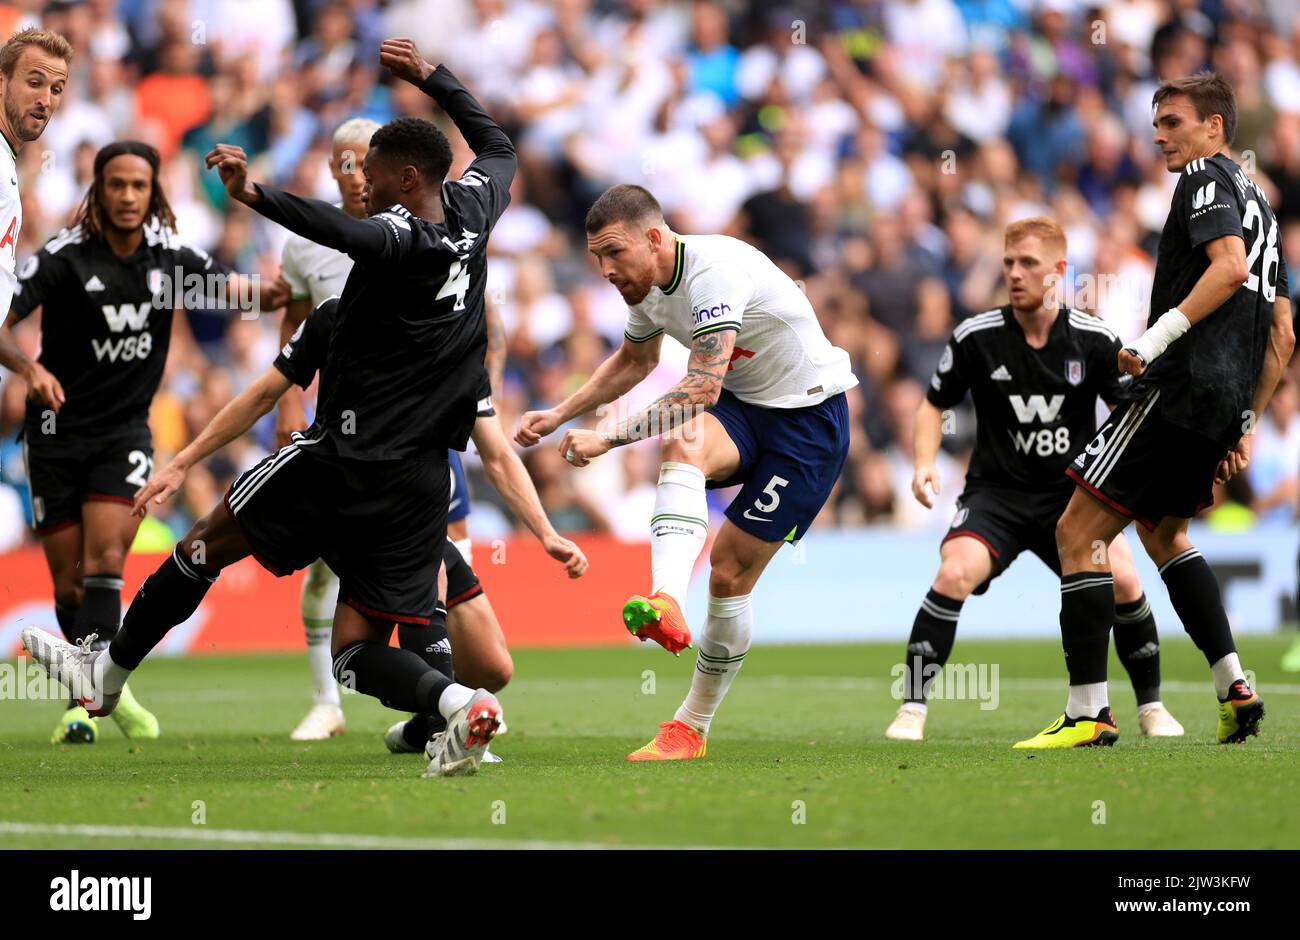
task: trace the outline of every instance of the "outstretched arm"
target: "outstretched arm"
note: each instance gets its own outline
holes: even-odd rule
[[[348,254],[357,260],[383,260],[396,256],[410,236],[410,224],[382,213],[367,219],[357,219],[341,209],[323,201],[301,197],[249,180],[247,158],[242,148],[226,144],[217,144],[205,157],[207,168],[216,168],[231,198],[243,203],[272,221],[316,243]]]
[[[198,436],[159,471],[135,494],[132,513],[143,518],[150,502],[159,505],[179,489],[189,469],[195,464],[245,433],[264,415],[269,411],[292,382],[273,365],[218,412]]]
[[[472,436],[489,479],[494,487],[504,497],[509,508],[527,527],[552,557],[562,562],[571,578],[581,577],[587,567],[587,560],[576,544],[558,535],[546,514],[534,484],[522,462],[513,449],[497,416],[485,415],[476,420]]]
[[[621,346],[597,368],[582,386],[564,401],[551,410],[527,412],[521,417],[515,439],[522,446],[533,446],[561,425],[625,394],[646,378],[658,363],[662,344],[662,334],[641,342],[636,342],[626,338]]]
[[[693,340],[686,376],[646,408],[607,431],[594,431],[575,429],[568,430],[559,444],[560,453],[572,464],[581,467],[612,448],[666,433],[687,423],[718,401],[737,335],[735,330],[726,329],[700,335]]]

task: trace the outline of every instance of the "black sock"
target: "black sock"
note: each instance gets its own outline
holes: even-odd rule
[[[123,582],[120,574],[100,574],[84,576],[84,600],[77,612],[74,628],[79,640],[93,633],[97,636],[92,645],[92,649],[102,649],[110,643],[119,629],[121,617],[121,594]]]
[[[1144,595],[1135,601],[1116,605],[1114,636],[1117,653],[1130,678],[1139,707],[1160,700],[1160,660],[1158,635],[1154,616]]]
[[[1160,573],[1166,585],[1171,602],[1186,631],[1211,665],[1236,650],[1227,616],[1223,607],[1219,584],[1210,566],[1195,548],[1190,548],[1161,566]]]
[[[446,722],[438,712],[422,712],[412,715],[403,727],[402,734],[403,740],[411,747],[418,750],[423,750],[433,735],[446,729]]]
[[[216,578],[201,571],[187,560],[178,545],[173,552],[141,586],[127,611],[122,624],[110,646],[110,655],[115,663],[127,669],[135,669],[172,627],[184,621],[194,613]]]
[[[373,696],[387,707],[402,711],[421,713],[438,711],[437,706],[440,696],[453,682],[445,675],[429,666],[421,657],[410,651],[368,641],[357,641],[340,650],[334,657],[334,674],[337,681],[345,687]]]
[[[56,620],[66,640],[70,643],[79,643],[81,637],[77,635],[75,625],[77,608],[69,608],[61,606],[56,602],[55,609]],[[72,708],[80,704],[75,697],[69,700],[68,708]]]
[[[77,608],[70,608],[61,606],[56,603],[55,614],[59,627],[65,638],[70,643],[78,643],[80,638],[76,633],[76,618]]]
[[[1061,580],[1061,605],[1060,622],[1070,686],[1106,682],[1110,630],[1115,618],[1115,606],[1112,574],[1108,571],[1098,572],[1080,572],[1063,576]]]
[[[440,603],[436,605],[428,626],[398,624],[399,647],[417,654],[429,665],[454,682],[453,657],[446,623],[447,609]],[[446,721],[439,712],[415,714],[404,728],[403,735],[408,744],[422,748],[432,735],[446,729]]]
[[[946,663],[954,644],[958,619],[963,602],[943,595],[931,589],[923,601],[914,621],[907,648],[906,677],[904,703],[924,703],[935,674]]]

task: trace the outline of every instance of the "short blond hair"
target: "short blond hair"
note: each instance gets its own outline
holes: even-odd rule
[[[73,47],[66,38],[55,32],[29,27],[14,34],[0,48],[0,72],[7,78],[12,78],[17,63],[24,49],[29,46],[36,46],[52,56],[62,59],[71,66],[74,54]]]
[[[332,143],[337,146],[356,145],[368,145],[371,138],[381,125],[376,121],[370,119],[358,117],[347,120],[336,129],[332,138]]]
[[[1045,216],[1036,216],[1014,221],[1005,228],[1004,245],[1008,246],[1018,242],[1029,236],[1037,236],[1047,250],[1057,250],[1063,259],[1066,255],[1068,244],[1065,231],[1055,220]]]

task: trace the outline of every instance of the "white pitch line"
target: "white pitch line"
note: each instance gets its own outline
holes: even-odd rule
[[[6,822],[0,820],[0,834],[69,836],[82,838],[147,839],[238,845],[255,845],[350,849],[470,850],[487,849],[528,850],[688,849],[697,850],[722,849],[726,846],[630,845],[606,843],[538,840],[428,838],[338,833],[322,833],[168,827]]]

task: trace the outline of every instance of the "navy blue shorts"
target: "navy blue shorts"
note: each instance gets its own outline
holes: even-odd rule
[[[725,389],[708,412],[719,420],[740,453],[740,468],[730,479],[706,484],[712,489],[744,484],[724,514],[734,525],[766,542],[798,541],[806,532],[825,503],[842,470],[849,449],[850,437],[846,397],[842,392],[817,405],[796,409],[774,409],[747,404]]]
[[[468,487],[459,451],[448,449],[448,460],[451,478],[451,496],[447,519],[448,523],[456,522],[465,519],[470,513],[470,501]]]

